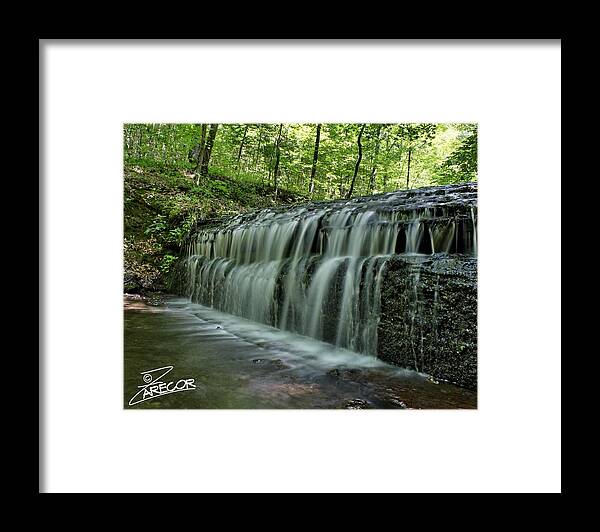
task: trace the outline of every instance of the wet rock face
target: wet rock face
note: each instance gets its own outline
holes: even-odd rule
[[[470,256],[434,256],[423,258],[394,256],[387,263],[381,290],[381,311],[378,329],[378,357],[393,364],[426,373],[440,379],[472,389],[477,388],[477,258]]]

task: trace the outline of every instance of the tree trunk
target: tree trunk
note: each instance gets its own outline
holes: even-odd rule
[[[377,130],[377,138],[374,156],[373,159],[373,164],[371,172],[369,187],[370,185],[370,192],[372,195],[374,191],[375,181],[377,170],[377,162],[380,146],[381,137],[380,139],[381,129],[381,123]]]
[[[196,183],[199,183],[198,171],[201,166],[204,157],[206,140],[207,124],[201,124],[201,137],[199,142],[193,149],[191,153],[191,157],[192,161],[195,161],[195,166],[193,172],[197,175],[196,179]]]
[[[258,144],[255,153],[254,164],[253,162],[254,171],[258,171],[259,170],[258,166],[258,162],[260,154],[260,149],[262,145],[263,135],[262,130],[262,126],[259,125]]]
[[[157,157],[156,144],[156,133],[155,129],[156,129],[154,125],[151,125],[150,133],[149,154],[151,159],[156,159]]]
[[[362,159],[362,147],[361,140],[364,129],[366,124],[363,124],[360,129],[357,141],[358,147],[358,157],[356,162],[353,176],[350,188],[347,195],[347,198],[351,198],[353,193],[357,175],[359,170],[360,163]]]
[[[137,158],[141,158],[141,154],[142,136],[142,131],[141,127],[138,127],[137,131],[138,135],[137,136],[136,155]]]
[[[217,131],[219,124],[211,124],[210,128],[204,149],[202,161],[200,169],[200,174],[203,178],[208,176],[209,164],[212,150]]]
[[[407,174],[406,182],[406,186],[407,190],[409,187],[410,169],[411,157],[412,149],[413,148],[409,147],[408,154]]]
[[[174,164],[177,162],[177,152],[176,147],[177,141],[176,130],[176,126],[172,124],[171,128],[170,137],[170,148],[169,150],[171,159],[171,163]]]
[[[245,128],[242,140],[240,144],[240,145],[237,158],[236,169],[239,172],[240,163],[242,155],[242,153],[244,145],[248,130],[249,125],[247,124]]]
[[[314,187],[314,182],[315,178],[318,159],[318,153],[319,149],[320,139],[321,124],[317,124],[315,145],[314,149],[312,169],[311,170],[309,189],[309,193],[311,198],[313,193]]]
[[[277,196],[278,190],[278,177],[280,158],[280,143],[282,132],[282,128],[283,124],[280,124],[278,135],[275,147],[276,158],[273,176],[273,183],[275,191],[275,196]]]

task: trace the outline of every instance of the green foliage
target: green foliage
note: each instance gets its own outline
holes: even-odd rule
[[[158,214],[156,218],[152,222],[145,231],[145,235],[150,235],[163,232],[167,229],[168,225],[167,223],[166,216],[162,214]]]
[[[440,166],[438,174],[439,177],[438,182],[441,184],[455,183],[460,180],[475,180],[477,175],[477,124],[467,124],[459,127],[460,132],[459,137],[460,144],[443,162]]]
[[[385,192],[406,187],[407,175],[410,171],[409,187],[415,187],[446,183],[457,183],[476,179],[476,159],[477,127],[473,124],[367,124],[362,138],[363,154],[353,195]],[[226,176],[239,182],[273,186],[279,124],[220,124],[209,162],[211,176]],[[158,172],[174,186],[181,180],[181,171],[192,171],[196,163],[189,158],[191,151],[198,146],[201,138],[201,124],[126,124],[124,130],[124,158],[127,165],[138,166]],[[330,199],[344,196],[349,187],[357,157],[357,137],[360,124],[322,124],[314,187],[313,199]],[[316,124],[283,124],[279,148],[278,188],[305,195],[308,191],[315,143]],[[204,179],[194,188],[187,186],[192,193],[236,202],[241,200],[241,190],[224,185],[222,180]],[[410,154],[410,170],[408,164]]]
[[[163,274],[167,274],[170,270],[173,264],[177,259],[178,258],[174,255],[170,254],[165,254],[162,258],[160,264],[160,270]]]

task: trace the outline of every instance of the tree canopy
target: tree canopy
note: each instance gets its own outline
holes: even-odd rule
[[[460,183],[477,179],[477,124],[288,124],[277,124],[125,124],[124,129],[124,157],[127,164],[152,164],[169,166],[189,171],[197,182],[213,175],[222,175],[245,181],[263,183],[273,187],[276,193],[280,189],[305,193],[316,200],[349,197],[438,184]]]

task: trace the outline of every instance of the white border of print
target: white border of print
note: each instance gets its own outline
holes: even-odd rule
[[[200,43],[42,42],[43,99],[44,261],[43,467],[42,492],[109,492],[116,491],[263,492],[560,491],[560,127],[560,42],[544,43],[311,43]],[[479,232],[479,398],[477,411],[311,411],[123,410],[121,126],[123,122],[373,122],[479,122]],[[148,472],[147,464],[167,454],[171,461],[169,469]],[[558,258],[539,267],[538,258],[551,252]],[[552,214],[553,229],[539,209]],[[354,76],[357,66],[369,75]]]

